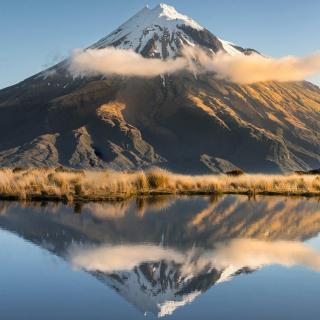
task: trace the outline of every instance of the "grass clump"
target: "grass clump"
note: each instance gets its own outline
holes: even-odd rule
[[[164,189],[162,190],[168,189],[168,188],[170,184],[170,180],[169,173],[165,170],[158,168],[147,171],[146,175],[149,188],[150,189]]]
[[[0,199],[36,199],[74,201],[87,201],[91,200],[96,201],[114,199],[122,199],[138,195],[161,194],[217,194],[221,193],[258,194],[278,194],[289,195],[320,196],[320,175],[300,174],[278,175],[246,174],[236,175],[232,174],[208,175],[185,175],[177,174],[158,168],[150,169],[146,171],[128,172],[118,172],[110,170],[78,170],[62,168],[47,168],[17,169],[4,168],[0,169]]]

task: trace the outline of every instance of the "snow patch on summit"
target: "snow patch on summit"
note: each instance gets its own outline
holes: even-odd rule
[[[178,47],[185,43],[194,44],[193,39],[178,27],[185,26],[193,30],[200,31],[205,30],[202,26],[192,19],[176,11],[174,7],[162,3],[152,9],[146,7],[144,8],[114,31],[91,46],[90,48],[98,49],[110,46],[114,46],[121,49],[131,49],[142,54],[148,47],[152,47],[150,57],[163,58],[170,58],[174,57]]]
[[[171,20],[175,20],[177,25],[177,23],[178,23],[187,25],[197,30],[201,30],[205,29],[194,20],[185,15],[182,14],[176,11],[177,10],[173,7],[162,3],[155,7],[154,11],[158,14],[159,18],[164,17],[167,21]]]
[[[219,38],[220,42],[221,42],[224,49],[229,55],[234,56],[238,55],[242,55],[242,52],[241,52],[235,48],[233,43],[228,41],[223,40]]]

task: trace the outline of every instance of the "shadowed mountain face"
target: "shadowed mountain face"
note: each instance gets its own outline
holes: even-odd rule
[[[308,82],[284,83],[269,82],[250,85],[240,85],[214,79],[213,75],[201,75],[196,78],[191,74],[182,72],[171,76],[165,75],[151,79],[114,77],[100,78],[72,78],[67,70],[68,60],[59,64],[16,85],[0,91],[0,166],[53,166],[62,165],[80,168],[97,168],[131,169],[144,168],[155,165],[181,172],[197,173],[226,171],[238,167],[251,172],[273,172],[310,169],[320,167],[320,89]],[[90,47],[99,49],[111,46],[123,49],[131,49],[149,58],[173,58],[179,55],[181,47],[185,45],[197,46],[213,53],[223,51],[229,54],[250,54],[252,50],[233,45],[216,37],[193,20],[178,13],[169,6],[161,5],[153,9],[144,9],[109,35]]]
[[[73,207],[61,204],[17,203],[1,202],[0,221],[1,228],[15,233],[27,240],[61,257],[77,268],[83,269],[113,289],[144,313],[149,312],[159,316],[169,315],[178,308],[190,303],[199,295],[214,286],[237,275],[252,272],[266,265],[277,264],[286,266],[301,265],[320,271],[320,256],[302,244],[303,241],[317,235],[320,229],[320,208],[317,200],[313,200],[261,197],[251,200],[243,196],[225,196],[220,198],[141,198],[134,201],[115,203],[90,203]]]

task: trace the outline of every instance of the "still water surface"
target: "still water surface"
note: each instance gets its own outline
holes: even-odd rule
[[[95,319],[153,319],[157,317],[165,317],[169,319],[250,319],[254,320],[275,319],[320,319],[319,303],[320,289],[320,205],[318,199],[304,199],[276,197],[260,197],[252,200],[244,196],[225,196],[220,198],[199,197],[183,198],[162,197],[138,199],[123,203],[91,203],[73,206],[56,203],[28,203],[0,202],[0,318],[8,320]]]

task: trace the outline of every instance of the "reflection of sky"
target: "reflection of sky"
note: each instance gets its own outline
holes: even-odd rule
[[[118,297],[116,293],[89,275],[83,272],[74,272],[69,265],[59,258],[51,255],[44,250],[25,241],[12,234],[0,230],[0,298],[0,311],[1,319],[16,319],[49,320],[66,319],[70,320],[119,319],[126,319],[129,314],[132,320],[141,318],[140,313],[123,300]]]
[[[311,239],[307,241],[306,240],[306,244],[307,244],[312,247],[316,249],[316,250],[320,250],[320,236],[318,236],[316,237]]]
[[[192,319],[188,315],[191,310],[200,319],[210,319],[229,320],[233,319],[260,320],[280,319],[283,320],[299,320],[303,319],[314,320],[318,319],[319,290],[320,280],[319,274],[300,268],[287,268],[275,266],[270,266],[249,275],[245,275],[233,278],[230,282],[220,283],[219,287],[214,287],[202,296],[191,305],[177,311],[179,315],[178,319]]]
[[[74,270],[59,258],[51,255],[44,250],[6,231],[0,231],[0,261],[1,265],[0,280],[0,314],[7,319],[22,319],[26,314],[31,315],[33,320],[42,319],[78,319],[144,319],[143,315],[114,292],[86,273]],[[289,268],[276,266],[270,266],[250,274],[237,276],[230,280],[213,287],[189,305],[177,310],[170,318],[175,319],[194,320],[196,316],[200,319],[242,319],[253,320],[276,319],[317,319],[318,311],[318,296],[320,284],[319,274],[302,267]],[[308,241],[308,245],[320,248],[320,236]]]
[[[320,76],[316,75],[318,76],[309,77],[307,80],[319,86],[320,86]]]
[[[320,215],[319,204],[316,199],[276,197],[258,197],[253,200],[243,196],[224,196],[219,198],[199,197],[169,197],[145,198],[117,204],[103,203],[84,204],[80,213],[75,214],[72,207],[57,203],[49,203],[45,206],[35,203],[0,202],[0,227],[13,232],[0,231],[0,314],[6,319],[21,319],[26,314],[36,319],[144,319],[143,314],[145,310],[156,313],[159,302],[164,304],[173,297],[180,305],[173,314],[172,319],[265,319],[313,319],[317,306],[314,296],[319,290],[319,274],[300,265],[314,266],[315,256],[308,251],[295,251],[297,247],[291,240],[309,238],[318,232]],[[171,277],[159,277],[160,266],[156,263],[149,263],[148,268],[153,271],[141,282],[135,280],[143,274],[143,266],[134,272],[121,270],[129,265],[132,270],[132,260],[141,263],[145,258],[155,260],[169,258],[177,263],[166,263],[168,270],[182,274],[193,272],[196,286],[205,292],[191,302],[195,287],[188,288],[189,282],[180,281],[176,287],[164,286],[161,294],[156,290]],[[268,265],[250,274],[233,276],[227,283],[221,281],[246,265],[254,266],[258,259],[260,264]],[[81,259],[76,263],[71,258],[70,244],[74,249],[78,247]],[[307,241],[308,246],[320,250],[320,236]],[[47,248],[73,262],[74,267],[42,248]],[[237,238],[257,238],[249,243],[233,239]],[[183,298],[175,296],[176,288],[183,290]],[[17,237],[13,234],[22,235],[35,244]],[[300,308],[292,314],[291,304]],[[94,272],[109,270],[113,275]],[[113,281],[117,274],[123,282]],[[156,280],[156,286],[151,286],[151,278]],[[152,291],[157,293],[154,298],[150,299]],[[217,263],[222,270],[217,272]],[[216,268],[208,268],[208,263]],[[288,263],[294,267],[285,267]],[[224,269],[233,263],[233,267]],[[88,271],[81,271],[81,267]]]

